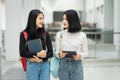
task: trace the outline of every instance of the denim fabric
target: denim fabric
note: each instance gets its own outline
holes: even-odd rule
[[[82,61],[80,60],[77,61],[71,58],[63,58],[60,60],[60,64],[59,75],[59,80],[83,80],[83,70]]]
[[[50,80],[50,66],[49,61],[46,61],[42,63],[30,62],[28,59],[27,63],[27,67],[26,76],[26,80]]]

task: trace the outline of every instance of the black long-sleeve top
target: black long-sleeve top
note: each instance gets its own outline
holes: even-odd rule
[[[48,32],[44,33],[47,35],[43,35],[43,33],[38,29],[36,32],[37,36],[32,37],[28,35],[30,34],[27,33],[28,37],[27,36],[27,41],[39,38],[41,39],[43,48],[43,49],[48,51],[47,52],[46,55],[47,53],[46,58],[42,58],[43,60],[44,61],[49,60],[47,59],[53,56],[53,49],[52,44],[50,38],[50,36]],[[27,48],[26,47],[26,40],[25,40],[23,32],[21,32],[20,35],[19,50],[20,54],[21,57],[32,58],[34,53],[29,52]],[[44,38],[41,36],[46,36]]]

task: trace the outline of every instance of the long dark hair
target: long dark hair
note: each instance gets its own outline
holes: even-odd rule
[[[24,31],[26,31],[29,35],[30,36],[36,36],[36,19],[38,15],[38,14],[42,13],[44,17],[44,15],[43,12],[37,9],[32,9],[34,10],[31,10],[29,14],[28,19],[27,25]],[[45,32],[44,27],[44,23],[43,26],[41,29],[42,32]]]
[[[78,32],[82,29],[81,28],[80,20],[76,11],[74,10],[68,10],[64,12],[64,15],[66,15],[67,19],[69,25],[68,32],[75,33],[73,32]]]

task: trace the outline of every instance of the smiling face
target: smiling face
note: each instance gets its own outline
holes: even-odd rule
[[[69,27],[69,23],[68,23],[66,15],[64,13],[63,18],[63,22],[64,28],[68,28]]]
[[[42,28],[43,26],[44,21],[44,17],[42,13],[38,14],[38,15],[36,19],[36,24],[37,28]]]

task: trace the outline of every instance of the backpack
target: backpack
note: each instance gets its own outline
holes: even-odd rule
[[[24,71],[26,71],[26,70],[27,66],[26,68],[27,64],[27,58],[25,57],[21,57],[20,60]],[[28,35],[26,31],[23,32],[25,40],[27,41],[27,39]]]

